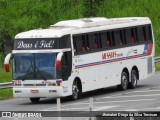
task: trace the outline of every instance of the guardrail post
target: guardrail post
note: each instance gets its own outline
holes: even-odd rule
[[[91,113],[91,115],[90,120],[94,120],[93,113],[92,112],[94,107],[93,102],[93,97],[90,97],[89,100],[89,109]]]
[[[57,120],[61,120],[61,103],[60,98],[57,98],[57,106],[58,118]]]

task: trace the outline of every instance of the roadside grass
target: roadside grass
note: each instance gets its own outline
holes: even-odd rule
[[[0,83],[7,82],[11,82],[12,78],[12,72],[8,73],[7,74],[4,70],[4,68],[0,67]],[[8,99],[13,97],[13,95],[12,88],[9,88],[5,89],[0,89],[0,100],[3,100]]]
[[[0,67],[0,83],[7,82],[11,82],[12,78],[12,71],[11,71],[8,73],[6,73],[3,67]]]
[[[156,72],[159,71],[160,71],[160,62],[156,63]]]
[[[13,96],[12,88],[7,88],[9,89],[0,89],[0,100],[3,100],[12,98]]]

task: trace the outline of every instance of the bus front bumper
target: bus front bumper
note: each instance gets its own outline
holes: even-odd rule
[[[49,97],[53,97],[57,98],[58,97],[62,97],[66,96],[66,94],[63,88],[64,87],[49,88],[29,88],[17,87],[13,87],[13,93],[14,97],[16,97],[27,98],[25,97],[30,98],[35,97],[42,98]]]

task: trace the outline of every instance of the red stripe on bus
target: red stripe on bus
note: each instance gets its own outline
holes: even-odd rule
[[[102,64],[106,64],[114,62],[127,60],[141,57],[146,56],[148,55],[146,54],[138,56],[134,56],[130,58],[124,58],[117,60],[112,60],[108,61],[104,62],[106,61],[102,62],[97,63],[99,64],[91,63],[89,65],[81,66],[76,67],[76,69],[89,67],[92,66],[101,65]]]

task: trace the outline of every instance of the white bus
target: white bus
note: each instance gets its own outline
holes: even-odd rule
[[[146,17],[139,17],[117,18],[109,19],[101,17],[94,18],[89,18],[61,21],[51,26],[47,29],[38,29],[20,33],[15,36],[13,52],[7,55],[4,62],[6,71],[9,71],[9,64],[10,58],[12,58],[13,86],[13,91],[14,97],[27,97],[33,102],[38,102],[40,98],[51,97],[61,97],[70,96],[73,100],[77,99],[85,92],[108,87],[112,86],[116,86],[121,90],[125,90],[128,88],[136,88],[138,80],[144,79],[154,74],[155,68],[153,57],[154,55],[154,39],[152,27],[150,19]]]

